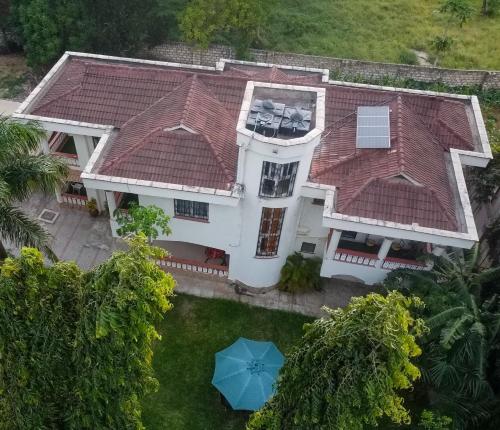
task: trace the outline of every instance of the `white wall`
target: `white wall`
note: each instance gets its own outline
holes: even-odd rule
[[[301,248],[303,242],[313,243],[316,245],[314,254],[303,254],[306,256],[313,256],[321,257],[323,256],[329,229],[322,226],[321,221],[322,221],[323,205],[313,205],[313,198],[301,197],[300,208],[300,215],[296,238],[295,242],[294,251],[300,252]]]
[[[336,260],[324,259],[322,265],[320,274],[324,277],[341,276],[347,279],[360,280],[364,282],[368,285],[372,285],[379,282],[383,281],[390,271],[388,270],[355,264],[342,262]]]

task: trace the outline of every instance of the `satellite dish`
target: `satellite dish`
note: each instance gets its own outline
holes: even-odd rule
[[[263,108],[268,109],[274,109],[275,107],[271,99],[267,99],[262,102],[262,104]]]

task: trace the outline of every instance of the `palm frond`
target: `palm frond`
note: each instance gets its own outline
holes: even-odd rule
[[[469,314],[465,314],[460,317],[450,322],[450,324],[444,328],[441,332],[441,340],[440,342],[444,349],[450,349],[452,345],[464,335],[465,329],[465,325],[473,320],[473,316]]]
[[[35,191],[41,191],[47,193],[53,193],[58,185],[62,184],[68,173],[68,166],[61,160],[49,155],[25,155],[17,157],[8,157],[0,163],[1,169],[0,178],[7,183],[10,191],[10,199],[23,200],[27,198]]]
[[[37,122],[31,121],[24,123],[8,117],[0,115],[0,160],[2,159],[4,154],[25,154],[34,152],[38,149],[41,139],[46,138],[46,132]]]
[[[37,248],[44,252],[51,260],[56,261],[57,257],[51,249],[49,245],[51,238],[50,234],[36,222],[24,214],[20,209],[7,205],[0,201],[0,236],[8,240],[17,246],[29,246]]]
[[[464,314],[467,310],[465,306],[457,306],[450,308],[446,309],[430,318],[426,319],[426,324],[430,330],[433,330],[449,323],[450,319],[458,317]]]

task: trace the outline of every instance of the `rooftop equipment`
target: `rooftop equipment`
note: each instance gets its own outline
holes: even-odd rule
[[[274,102],[270,99],[260,100],[262,99],[255,99],[252,105],[246,124],[247,129],[254,131],[267,137],[292,137],[292,138],[304,136],[310,129],[312,112],[304,107],[294,106],[287,106],[283,103],[278,103]]]
[[[274,103],[269,99],[263,100],[255,99],[247,119],[247,128],[267,137],[274,137],[278,134],[279,128],[285,108],[285,104],[279,103]]]
[[[389,106],[359,106],[357,112],[357,123],[356,148],[370,148],[374,149],[379,148],[390,148],[390,134],[389,111]]]

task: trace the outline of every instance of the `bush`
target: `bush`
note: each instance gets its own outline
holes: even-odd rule
[[[280,290],[292,293],[314,290],[320,290],[322,281],[320,275],[321,258],[306,258],[301,254],[297,252],[288,257],[286,262],[281,271],[281,276],[278,287]]]
[[[418,64],[418,60],[417,56],[415,52],[411,50],[405,49],[400,53],[399,58],[400,63],[410,65],[416,65]]]

